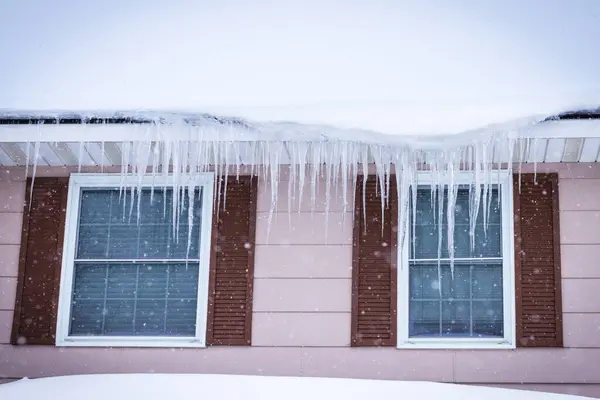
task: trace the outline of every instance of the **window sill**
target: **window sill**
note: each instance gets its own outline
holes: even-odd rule
[[[134,338],[120,337],[71,337],[56,340],[56,347],[99,347],[142,348],[206,348],[205,342],[196,338],[150,337],[138,337]]]
[[[440,349],[444,350],[463,349],[468,349],[475,350],[480,349],[499,350],[514,349],[517,347],[512,343],[507,341],[489,340],[479,340],[475,341],[471,340],[425,340],[422,339],[418,340],[409,340],[398,343],[397,348],[402,350],[409,349]]]

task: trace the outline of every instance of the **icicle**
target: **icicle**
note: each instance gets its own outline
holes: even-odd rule
[[[359,159],[358,160],[359,155],[357,152],[357,147],[353,145],[353,160],[356,160],[356,162],[353,166],[352,171],[352,211],[356,210],[357,206],[357,200],[356,195],[358,183],[359,169],[358,165]],[[356,212],[353,212],[354,218],[359,218]]]
[[[538,143],[538,139],[537,137],[533,139],[533,148],[532,150],[534,155],[533,158],[534,179],[534,182],[537,182],[537,159]]]
[[[438,224],[438,238],[437,261],[438,285],[438,290],[441,296],[442,288],[442,274],[441,269],[442,247],[443,230],[444,208],[444,203],[445,191],[443,187],[439,187],[437,191],[437,202]]]
[[[351,168],[350,161],[348,157],[350,149],[347,145],[341,153],[341,159],[340,161],[342,166],[341,171],[342,194],[343,198],[343,213],[344,217],[348,209],[348,204],[347,199],[348,191],[347,193],[348,188],[349,170]]]
[[[409,186],[411,197],[410,201],[411,207],[411,213],[412,217],[411,224],[411,234],[412,254],[414,255],[416,252],[416,220],[417,210],[418,188],[419,183],[418,180],[418,172],[416,167],[412,170],[413,180],[413,184]]]
[[[166,178],[168,177],[171,160],[171,151],[172,144],[170,140],[165,140],[163,143],[163,154],[162,169],[161,169],[163,180],[162,190],[163,192],[163,218],[166,218],[167,196]]]
[[[519,150],[518,165],[519,185],[519,194],[521,190],[521,183],[522,167],[522,163],[523,145],[523,141],[522,139],[518,141],[519,145]]]
[[[105,142],[103,141],[101,141],[101,172],[104,172],[105,160]]]
[[[81,172],[82,163],[84,151],[85,142],[83,141],[82,140],[79,144],[78,165],[78,172]]]
[[[302,143],[303,144],[296,143],[295,147],[296,149],[297,159],[299,164],[298,169],[298,183],[299,187],[298,196],[298,210],[301,211],[301,205],[304,192],[305,181],[306,177],[306,171],[308,160],[309,145]],[[304,152],[300,152],[300,146],[301,144]]]
[[[122,215],[123,221],[125,221],[126,211],[126,205],[127,187],[125,183],[128,173],[128,169],[130,162],[131,150],[132,142],[126,141],[121,144],[122,149],[121,174],[121,179],[119,187],[119,201],[123,201],[123,206]],[[81,157],[79,161],[81,164]]]
[[[457,169],[461,161],[455,152],[450,158],[449,162],[447,165],[449,179],[448,188],[447,219],[448,223],[447,230],[447,241],[450,263],[450,267],[452,279],[454,279],[454,260],[455,256],[454,241],[455,219],[456,199],[457,201],[458,186],[455,175]]]
[[[146,141],[144,142],[138,142],[134,148],[136,162],[134,166],[134,173],[137,177],[137,183],[136,187],[137,195],[137,220],[138,226],[140,222],[141,208],[141,203],[143,183],[144,177],[146,175],[148,167],[148,161],[150,157],[151,151],[151,141]]]
[[[488,238],[487,237],[487,232],[489,212],[488,201],[491,191],[492,186],[489,172],[492,167],[491,164],[491,160],[488,160],[488,152],[490,147],[490,143],[485,142],[482,147],[482,153],[481,158],[482,164],[483,188],[478,188],[478,190],[482,190],[481,205],[482,205],[483,215],[482,214],[483,219],[484,237]]]
[[[271,205],[269,211],[267,226],[267,238],[270,237],[271,228],[274,215],[276,210],[278,199],[278,192],[280,161],[281,146],[277,146],[276,152],[272,149],[268,152],[267,163],[268,168],[269,172],[271,192]],[[291,231],[291,225],[290,228]]]
[[[160,151],[160,142],[156,141],[157,142],[153,142],[152,149],[152,168],[151,166],[152,183],[150,193],[150,204],[154,204],[153,203],[156,181],[157,172],[159,163]]]
[[[37,171],[37,167],[39,162],[40,152],[41,128],[41,124],[38,124],[37,128],[38,132],[38,138],[34,145],[34,154],[32,174],[31,181],[30,193],[29,206],[30,211],[33,199],[33,191],[34,183]],[[27,155],[29,156],[29,145],[27,149]]]
[[[409,212],[410,208],[410,194],[411,190],[416,190],[416,184],[414,180],[413,166],[409,163],[407,151],[404,151],[399,154],[396,153],[396,176],[398,196],[398,206],[399,222],[398,229],[400,248],[403,252],[409,249],[406,242],[406,238],[408,237],[410,218]],[[412,247],[414,256],[414,244]]]
[[[195,191],[195,187],[193,181],[189,181],[187,189],[188,199],[188,229],[187,236],[186,259],[186,269],[187,267],[187,261],[189,258],[192,240],[192,236],[194,225],[194,213]]]
[[[179,146],[180,144],[178,140],[173,142],[172,153],[172,160],[173,164],[172,179],[173,190],[172,195],[172,231],[177,244],[178,240],[178,222],[179,212],[180,186],[179,188],[180,180],[180,150]]]
[[[27,178],[28,177],[30,161],[30,147],[31,145],[29,141],[26,142],[25,167],[25,178]]]
[[[482,159],[481,159],[483,147],[477,146],[475,153],[475,162],[473,170],[474,174],[474,182],[470,186],[470,191],[472,195],[469,200],[469,226],[470,248],[473,252],[475,248],[475,234],[476,224],[478,216],[481,198],[482,185],[481,178]]]
[[[289,153],[288,204],[288,219],[291,224],[291,211],[295,204],[302,210],[304,192],[310,191],[311,212],[316,209],[318,195],[324,195],[325,229],[328,230],[333,195],[337,199],[343,195],[342,208],[344,219],[350,206],[348,196],[352,196],[352,211],[357,204],[356,191],[360,174],[362,174],[362,218],[366,221],[366,191],[369,172],[375,171],[375,189],[381,197],[381,218],[383,223],[387,223],[385,214],[393,195],[397,196],[398,220],[391,222],[398,234],[398,241],[401,251],[411,251],[415,255],[416,218],[420,170],[428,170],[431,175],[429,192],[433,221],[438,228],[438,272],[441,278],[441,258],[445,251],[442,247],[446,235],[452,274],[454,277],[454,239],[456,204],[460,186],[456,175],[464,170],[473,177],[469,186],[469,231],[471,252],[476,246],[477,221],[482,219],[486,236],[491,212],[491,200],[497,194],[500,203],[500,186],[491,183],[495,167],[499,179],[506,149],[509,155],[508,168],[512,172],[514,162],[519,162],[519,179],[522,172],[522,162],[533,156],[534,176],[537,172],[537,139],[532,143],[523,141],[516,132],[505,132],[474,139],[469,144],[417,150],[405,144],[383,144],[336,140],[305,140],[261,140],[244,143],[230,140],[239,128],[233,124],[214,126],[189,126],[183,123],[179,125],[157,120],[148,125],[132,126],[143,134],[138,141],[121,141],[121,181],[119,185],[119,198],[123,200],[124,217],[129,196],[129,218],[133,215],[134,199],[136,200],[138,224],[142,209],[142,190],[146,174],[153,175],[149,201],[153,201],[156,178],[162,174],[164,203],[163,216],[167,215],[167,188],[172,195],[172,232],[179,239],[179,223],[186,209],[188,213],[188,242],[185,258],[189,257],[195,192],[193,183],[201,172],[214,171],[216,178],[213,202],[216,212],[227,205],[227,181],[235,166],[235,176],[239,178],[243,166],[249,164],[250,174],[263,178],[265,190],[271,189],[268,226],[269,235],[274,214],[278,209],[282,159]],[[39,140],[32,151],[30,142],[26,143],[26,176],[32,164],[35,177],[40,151]],[[86,154],[86,141],[80,141],[78,172],[82,169],[83,158]],[[105,142],[100,143],[103,155],[100,167],[104,171]],[[173,129],[185,131],[183,135],[171,135]],[[394,189],[391,174],[395,174],[396,194],[390,192]],[[134,179],[134,184],[129,185],[128,177]]]
[[[224,182],[223,178],[220,172],[221,163],[220,156],[220,148],[218,143],[212,143],[214,158],[215,174],[217,178],[217,189],[216,194],[217,198],[216,205],[217,215],[220,211],[221,205],[221,196],[225,197],[226,195],[225,191],[221,189]]]
[[[295,191],[294,192],[295,185],[294,185],[297,174],[297,164],[296,153],[288,151],[290,160],[289,174],[288,178],[287,199],[288,218],[288,222],[291,227],[292,202]],[[299,203],[298,212],[300,211],[300,205]]]
[[[331,164],[336,161],[334,161],[335,154],[330,150],[325,153],[325,207],[325,236],[327,241],[328,236],[327,234],[328,230],[330,202],[331,194],[332,175],[333,169]]]
[[[367,180],[369,175],[368,172],[368,149],[366,145],[362,153],[362,171],[363,175],[362,186],[362,207],[364,224],[365,228],[365,233],[366,231],[366,196]]]
[[[321,160],[321,144],[317,145],[313,143],[312,146],[312,156],[313,156],[311,168],[311,182],[310,180],[311,188],[311,211],[314,211],[316,206],[317,190],[318,177],[319,171],[319,167]]]

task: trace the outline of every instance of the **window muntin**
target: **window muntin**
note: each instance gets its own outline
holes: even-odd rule
[[[454,276],[452,276],[452,269],[447,247],[447,235],[448,217],[447,213],[448,191],[441,192],[433,202],[430,187],[422,187],[417,190],[417,195],[414,236],[414,248],[410,248],[409,269],[410,282],[409,289],[409,337],[503,337],[502,261],[501,240],[501,208],[498,199],[498,188],[492,188],[489,199],[479,204],[479,212],[476,221],[474,247],[471,244],[469,217],[470,205],[470,197],[469,188],[461,187],[457,190],[454,229]],[[443,195],[443,214],[440,221],[436,203]],[[439,272],[437,259],[440,228],[442,236],[440,266]],[[488,222],[484,224],[484,208],[488,208]]]
[[[180,196],[177,202],[173,203],[173,187],[155,178],[145,179],[139,200],[137,192],[119,190],[120,177],[112,174],[75,174],[71,178],[67,222],[57,333],[57,345],[163,346],[176,343],[185,346],[204,346],[205,338],[211,220],[212,216],[213,176],[209,173],[184,182],[185,190],[177,189]]]
[[[195,190],[193,198],[193,216],[189,221],[189,199],[187,195],[180,200],[177,224],[173,225],[173,189],[152,190],[148,188],[141,191],[139,221],[137,215],[137,192],[132,196],[124,195],[117,189],[82,189],[81,194],[71,312],[70,335],[120,336],[194,336],[196,328],[196,317],[199,262],[201,200],[199,189]]]
[[[416,212],[413,219],[413,208],[409,206],[410,216],[407,222],[408,239],[406,249],[400,248],[399,289],[399,332],[398,347],[514,347],[514,283],[512,235],[512,188],[510,174],[501,174],[491,187],[489,199],[481,197],[475,229],[475,242],[472,248],[469,230],[469,188],[472,177],[468,174],[460,174],[455,213],[453,278],[447,243],[447,190],[443,192],[442,219],[439,219],[437,198],[441,192],[434,192],[436,199],[432,199],[431,185],[435,183],[424,173],[417,188]],[[438,264],[439,228],[442,232],[440,251],[441,257]],[[488,210],[486,225],[483,220],[484,206]]]

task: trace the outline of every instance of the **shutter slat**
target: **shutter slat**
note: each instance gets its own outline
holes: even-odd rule
[[[215,211],[213,219],[213,236],[209,291],[207,341],[209,345],[251,345],[252,302],[255,241],[257,179],[249,176],[240,176],[239,180],[234,176],[228,178],[227,185],[221,177],[221,191],[226,190],[224,203],[222,193],[220,203],[215,201]]]
[[[376,177],[368,176],[366,184],[366,190],[363,197],[363,177],[359,177],[357,185],[354,221],[352,289],[352,332],[351,342],[352,346],[395,346],[397,333],[396,275],[397,243],[396,230],[392,228],[397,225],[397,193],[394,179],[390,179],[390,198],[382,216],[381,199],[381,191]]]
[[[554,174],[522,174],[519,188],[519,175],[514,176],[515,236],[516,307],[516,321],[517,347],[562,347],[563,343],[559,237],[558,175]]]
[[[31,179],[27,180],[27,200],[24,211],[17,292],[11,340],[12,344],[43,345],[55,345],[58,295],[63,246],[68,184],[68,178],[53,178],[37,177],[31,189]]]

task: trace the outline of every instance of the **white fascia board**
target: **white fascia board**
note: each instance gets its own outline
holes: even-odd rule
[[[5,143],[42,142],[112,142],[158,140],[162,138],[185,141],[205,140],[216,141],[301,141],[344,140],[374,144],[407,145],[418,148],[438,147],[441,142],[457,145],[468,142],[486,135],[501,134],[500,128],[511,132],[510,126],[478,130],[458,134],[438,135],[432,136],[426,135],[421,137],[383,134],[367,131],[339,129],[331,127],[318,127],[314,126],[267,124],[252,130],[236,126],[207,126],[132,124],[64,124],[40,126],[36,124],[10,125],[0,125],[0,142]],[[600,138],[600,120],[552,120],[527,127],[523,127],[512,130],[518,138]]]

